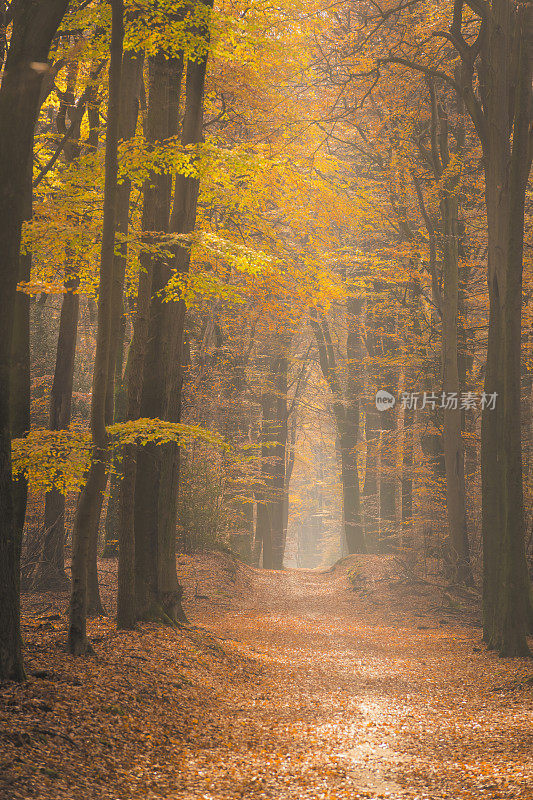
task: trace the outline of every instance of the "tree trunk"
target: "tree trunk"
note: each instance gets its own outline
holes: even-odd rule
[[[159,514],[163,509],[160,504],[162,448],[150,443],[138,449],[134,499],[135,565],[136,604],[139,616],[147,617],[162,614],[167,617],[163,594],[174,592],[174,587],[160,587],[159,580],[162,573],[158,535],[160,529]],[[172,318],[169,308],[173,303],[164,303],[160,293],[165,287],[170,275],[170,268],[159,259],[153,258],[150,267],[151,282],[148,323],[142,348],[145,352],[143,361],[141,394],[139,411],[142,417],[166,419],[169,412],[167,382],[169,378],[173,329]],[[169,63],[162,54],[149,60],[150,77],[147,131],[150,141],[162,141],[168,137],[178,113],[183,63]],[[143,228],[153,231],[168,232],[171,196],[171,178],[169,174],[160,174],[153,177],[146,187],[143,212]],[[169,594],[169,612],[173,602]],[[171,75],[171,71],[178,73],[179,77]],[[136,344],[142,346],[139,338]],[[139,321],[146,325],[145,319]]]
[[[271,536],[271,518],[269,510],[270,500],[270,473],[271,469],[270,460],[270,453],[272,437],[272,420],[274,400],[268,383],[261,399],[262,418],[261,427],[261,467],[260,484],[256,491],[256,526],[254,544],[254,562],[258,567],[262,553],[262,564],[265,569],[273,569],[272,543]]]
[[[344,421],[340,434],[341,468],[343,487],[344,513],[346,540],[349,553],[365,553],[367,550],[361,506],[357,449],[359,438],[359,419],[360,415],[359,398],[361,393],[362,373],[361,318],[364,302],[363,298],[357,296],[355,288],[347,285],[349,295],[346,302],[346,323],[347,327],[346,358],[346,388],[347,402]]]
[[[341,474],[343,493],[343,511],[346,542],[349,554],[366,552],[366,547],[363,527],[361,518],[359,477],[357,465],[357,447],[359,435],[358,429],[359,419],[359,407],[348,409],[345,420],[340,427],[339,436],[339,443],[341,462]]]
[[[175,553],[176,549],[176,525],[179,465],[179,449],[176,441],[156,450],[150,445],[139,454],[135,494],[135,533],[142,539],[150,560],[148,565],[137,571],[148,612],[174,621],[186,619],[181,603],[182,589],[177,580]],[[171,268],[158,263],[154,267],[148,347],[144,364],[141,415],[176,421],[180,407],[180,364],[182,356],[185,309],[183,301],[164,303],[160,294],[171,276]],[[182,133],[182,145],[186,146],[200,142],[202,136],[204,93],[209,41],[209,27],[203,23],[196,30],[196,34],[205,39],[206,49],[203,56],[187,63],[185,110]],[[169,228],[172,233],[187,234],[195,229],[199,179],[178,174],[175,181],[173,205]],[[179,274],[189,271],[190,249],[180,245],[175,249],[174,268]],[[181,82],[174,77],[170,89],[176,98]],[[208,11],[211,4],[205,4]]]
[[[446,475],[446,488],[449,558],[453,577],[461,583],[473,583],[470,563],[466,511],[464,453],[462,434],[462,414],[459,402],[456,407],[452,404],[446,403],[443,413],[443,444]],[[460,390],[458,352],[458,302],[459,280],[458,257],[458,205],[456,197],[450,194],[441,201],[444,237],[443,257],[442,330],[443,391],[447,397],[453,392],[458,399]]]
[[[393,407],[380,412],[379,418],[380,432],[379,487],[380,548],[381,552],[388,552],[397,545],[397,530],[396,497],[397,481],[396,477],[397,467],[397,411]],[[395,334],[396,321],[392,315],[384,321],[385,332],[382,337],[382,354],[386,361],[393,361],[398,349],[398,344]],[[394,366],[383,371],[381,387],[396,397],[398,392],[399,378],[398,369]]]
[[[262,398],[262,419],[261,436],[262,444],[261,467],[261,484],[256,494],[257,500],[256,543],[262,542],[263,550],[263,569],[282,569],[286,531],[284,527],[285,515],[285,475],[287,436],[287,389],[288,359],[284,354],[265,355],[265,386]]]
[[[11,372],[10,405],[11,434],[13,438],[21,438],[29,432],[30,424],[30,299],[27,294],[17,291],[15,304],[14,315]],[[15,523],[18,531],[18,537],[22,539],[26,509],[28,487],[25,475],[19,475],[13,482]],[[22,253],[20,257],[20,266],[19,281],[29,281],[31,269],[31,253]],[[31,200],[28,200],[27,217],[31,217]]]
[[[90,647],[86,634],[87,592],[88,580],[88,558],[90,550],[98,540],[98,531],[102,501],[106,483],[106,471],[108,455],[106,425],[106,400],[108,369],[113,314],[112,301],[113,271],[115,236],[115,209],[118,169],[117,159],[121,70],[123,35],[123,0],[112,0],[111,54],[109,72],[109,99],[107,125],[103,228],[102,237],[100,269],[97,340],[92,391],[91,415],[92,455],[86,483],[80,494],[73,533],[72,578],[72,588],[69,615],[68,643],[70,652],[75,655],[83,654]]]
[[[366,548],[360,508],[360,492],[357,459],[357,446],[359,427],[359,402],[355,376],[353,374],[348,377],[347,398],[342,389],[334,349],[327,321],[323,318],[318,322],[316,312],[312,312],[310,319],[315,335],[322,374],[327,382],[333,397],[332,409],[337,429],[337,446],[341,470],[341,478],[343,485],[343,514],[345,539],[349,552],[364,552]],[[355,336],[350,323],[347,350],[352,357],[346,360],[353,362],[355,352],[359,346],[357,340],[358,332],[350,345],[350,336]],[[350,314],[354,317],[354,308]],[[357,313],[360,314],[361,304]],[[357,321],[356,328],[360,325]]]
[[[65,255],[65,293],[62,300],[53,384],[50,399],[49,428],[56,431],[68,429],[71,419],[71,405],[79,310],[79,298],[78,294],[79,278],[74,261],[75,255],[68,246]],[[62,493],[55,487],[45,494],[44,530],[41,557],[32,575],[32,584],[35,589],[68,588],[69,581],[64,568],[65,529],[64,525],[65,499]],[[72,111],[75,101],[76,83],[79,71],[79,63],[75,61],[68,64],[67,75],[67,85],[56,120],[57,132],[63,136],[67,131],[67,117]],[[80,140],[83,109],[72,122],[74,130],[63,150],[65,161],[71,163],[80,156]],[[88,149],[96,150],[98,131],[89,119]],[[91,102],[96,89],[90,82],[86,104],[88,116]],[[96,78],[95,72],[91,70],[90,81]]]
[[[365,435],[366,445],[364,483],[363,487],[364,509],[364,519],[365,537],[368,549],[372,552],[377,551],[379,535],[379,507],[378,484],[378,454],[379,432],[379,413],[376,408],[374,398],[366,404],[365,413]]]
[[[137,512],[139,496],[137,481],[137,460],[141,466],[148,452],[129,444],[123,451],[122,471],[123,475],[120,485],[118,620],[119,628],[133,628],[137,617],[148,615],[149,599],[148,594],[149,578],[148,569],[150,552],[146,529],[140,527]],[[155,259],[147,252],[141,256],[136,312],[124,380],[127,388],[127,419],[132,420],[140,418],[144,371],[150,322],[150,307]],[[182,64],[173,65],[176,75],[176,95],[170,97],[171,67],[162,56],[152,56],[148,65],[149,81],[148,104],[145,123],[145,136],[149,142],[156,144],[169,138],[173,115],[177,115],[181,85]],[[168,174],[150,174],[143,190],[142,228],[149,232],[167,230],[170,205],[170,183]]]
[[[32,194],[28,185],[31,174],[33,134],[39,106],[42,72],[33,68],[32,63],[46,63],[51,42],[63,17],[67,4],[66,0],[45,0],[37,6],[29,0],[22,0],[15,6],[10,42],[0,90],[0,217],[0,490],[0,679],[22,680],[24,676],[21,648],[20,623],[20,527],[16,518],[11,458],[10,413],[10,370],[13,336],[14,311],[19,270],[21,227],[25,215],[24,202]]]
[[[413,499],[414,429],[415,409],[406,405],[403,416],[403,437],[402,460],[401,499],[402,543],[402,548],[408,552],[410,551],[413,545]]]
[[[511,4],[506,0],[494,0],[483,49],[480,69],[481,89],[486,125],[483,143],[488,234],[489,333],[485,387],[486,394],[497,393],[496,409],[485,406],[482,423],[482,468],[484,573],[483,590],[484,640],[503,655],[516,656],[529,654],[526,636],[530,623],[531,609],[525,557],[520,431],[520,339],[524,220],[524,198],[531,162],[528,139],[531,99],[532,55],[531,51],[532,11],[531,6],[520,6],[514,19],[515,37],[511,36]],[[509,116],[511,88],[515,80],[513,140],[511,150]],[[509,63],[512,46],[517,50],[517,76],[510,75]]]
[[[224,432],[225,439],[232,444],[235,449],[239,449],[248,438],[249,420],[244,401],[245,379],[245,373],[248,356],[244,357],[240,353],[230,358],[226,371],[229,379],[224,382],[223,401],[225,415]],[[234,531],[231,537],[231,548],[249,563],[252,555],[253,535],[253,503],[242,498],[243,479],[245,479],[245,472],[242,468],[233,466],[227,485],[224,500],[233,513],[235,522]]]
[[[525,195],[531,163],[530,123],[532,107],[531,88],[533,73],[533,7],[524,5],[519,8],[515,22],[518,29],[518,44],[519,48],[512,149],[509,180],[509,216],[507,276],[503,301],[503,422],[502,435],[504,506],[504,528],[502,569],[502,589],[498,611],[498,644],[501,655],[510,656],[530,654],[526,639],[527,630],[533,631],[533,612],[525,553],[525,539],[521,439],[521,340],[523,256],[525,213]]]
[[[288,446],[286,454],[285,482],[284,493],[284,548],[288,529],[290,506],[290,483],[292,476],[296,455],[297,418],[297,409],[293,407],[291,413],[292,421]],[[296,394],[291,406],[294,406],[294,402],[299,398]]]
[[[114,389],[107,392],[107,404],[106,415],[108,423],[126,421],[127,405],[122,375],[124,356],[124,318],[123,299],[125,272],[127,257],[127,243],[120,240],[118,250],[114,256],[112,305],[118,311],[114,315],[108,369],[108,386]],[[128,141],[135,135],[137,124],[144,54],[126,51],[122,61],[119,135],[120,141]],[[116,557],[118,553],[118,544],[120,520],[120,497],[121,461],[115,458],[113,471],[110,480],[109,498],[105,523],[105,543],[103,557]],[[126,175],[117,188],[116,219],[116,232],[121,237],[127,237],[128,231],[131,185],[131,181]]]
[[[78,275],[68,275],[69,267],[67,260],[65,287],[66,292],[63,298],[61,309],[54,376],[50,399],[49,430],[65,430],[70,426],[75,353],[79,312]],[[44,533],[41,560],[33,574],[33,584],[36,589],[49,589],[56,586],[68,587],[69,580],[65,572],[64,555],[65,529],[64,520],[65,498],[59,489],[53,488],[47,492],[45,498]]]
[[[286,537],[285,518],[285,480],[286,452],[288,431],[287,422],[287,392],[288,360],[286,356],[282,356],[277,361],[277,366],[275,378],[274,424],[273,429],[275,445],[273,449],[274,462],[273,467],[272,485],[273,501],[270,512],[271,519],[272,567],[279,570],[283,568],[284,546]]]

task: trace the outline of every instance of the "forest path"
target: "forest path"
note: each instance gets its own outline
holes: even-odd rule
[[[194,800],[219,800],[233,798],[274,798],[278,800],[384,798],[533,798],[533,707],[531,687],[523,682],[524,660],[501,660],[479,648],[479,630],[438,619],[419,619],[399,602],[393,607],[381,607],[347,589],[346,569],[320,573],[300,570],[277,572],[253,571],[251,592],[243,594],[241,607],[216,616],[212,611],[199,621],[262,663],[261,681],[227,688],[217,700],[216,721],[204,748],[192,747],[182,765],[183,792],[172,796]]]
[[[178,557],[178,574],[184,586],[186,611],[194,625],[176,629],[151,623],[140,623],[134,631],[115,630],[116,561],[100,562],[101,581],[110,616],[90,619],[87,625],[96,653],[81,659],[65,654],[68,593],[24,595],[22,616],[28,681],[0,686],[0,799],[7,800],[358,800],[364,798],[435,800],[533,800],[533,668],[529,659],[500,659],[482,647],[473,598],[449,596],[423,580],[400,580],[392,557],[353,556],[326,572],[291,570],[272,572],[249,568],[226,553],[208,552]]]

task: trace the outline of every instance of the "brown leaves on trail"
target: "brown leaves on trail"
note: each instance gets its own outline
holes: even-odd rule
[[[257,572],[222,554],[178,558],[185,587],[185,605],[195,627],[177,630],[142,624],[136,632],[117,633],[112,619],[93,620],[89,627],[97,655],[79,661],[62,650],[65,636],[64,599],[43,595],[25,598],[24,632],[29,680],[25,685],[4,684],[0,693],[0,798],[66,798],[212,800],[275,798],[281,800],[356,800],[360,798],[416,798],[420,800],[533,797],[533,689],[530,664],[523,660],[504,660],[479,648],[479,630],[456,621],[459,615],[450,613],[444,626],[441,608],[431,614],[392,575],[384,559],[366,556],[329,572]],[[351,590],[346,574],[354,565],[364,578],[367,592]],[[111,570],[104,580],[112,591]]]

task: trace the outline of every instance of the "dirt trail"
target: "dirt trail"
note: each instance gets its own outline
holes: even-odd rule
[[[28,682],[0,686],[0,800],[357,800],[361,798],[414,798],[418,800],[477,800],[517,798],[533,800],[533,668],[527,659],[501,659],[482,648],[472,603],[461,610],[453,598],[440,597],[434,586],[400,583],[393,575],[393,560],[377,556],[351,557],[329,572],[254,570],[220,552],[178,558],[178,571],[185,588],[185,606],[194,627],[177,630],[145,622],[129,633],[116,631],[113,605],[116,589],[116,562],[101,562],[101,576],[110,617],[88,621],[95,654],[78,660],[65,653],[67,594],[24,596],[23,625]]]
[[[377,607],[347,590],[346,570],[321,573],[294,570],[277,573],[254,572],[252,595],[243,599],[241,609],[221,615],[206,614],[201,621],[221,636],[237,642],[243,653],[251,652],[263,663],[263,680],[222,695],[217,710],[222,741],[189,752],[183,776],[183,790],[176,797],[216,800],[241,797],[309,800],[371,797],[376,798],[533,798],[533,692],[524,675],[529,674],[523,660],[501,660],[479,648],[479,629],[411,616],[399,603],[394,609]]]

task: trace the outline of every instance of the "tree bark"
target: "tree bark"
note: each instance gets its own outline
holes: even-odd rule
[[[79,310],[78,284],[79,280],[71,248],[67,248],[65,255],[65,293],[62,300],[53,384],[50,399],[49,428],[56,431],[68,429],[71,421],[71,405]],[[44,530],[41,557],[32,575],[32,584],[35,589],[68,588],[70,582],[65,572],[64,555],[65,529],[64,525],[65,497],[55,486],[45,494]],[[92,68],[87,87],[79,102],[75,103],[76,83],[80,65],[75,61],[68,64],[66,90],[62,97],[56,123],[58,133],[64,137],[67,132],[67,116],[70,121],[69,138],[64,144],[63,152],[66,163],[71,163],[79,157],[81,150],[80,144],[81,126],[85,107],[88,113],[95,91],[95,82],[102,68],[102,61]],[[98,131],[89,119],[88,149],[96,150]],[[39,178],[44,177],[42,170]]]
[[[139,453],[135,493],[135,535],[141,540],[149,559],[148,568],[138,560],[137,574],[142,601],[149,614],[176,621],[187,621],[181,603],[182,589],[177,580],[175,553],[179,462],[178,442],[171,442],[157,449],[150,444]],[[148,346],[144,363],[141,415],[177,421],[180,406],[180,364],[182,356],[185,309],[183,301],[163,302],[161,295],[172,273],[169,266],[157,262],[154,267]],[[206,50],[195,60],[189,60],[187,66],[185,108],[181,140],[183,147],[199,143],[202,137],[204,94],[209,42],[209,25],[203,23],[195,29],[196,35],[204,40]],[[195,228],[199,185],[199,178],[178,174],[175,181],[173,204],[169,227],[171,233],[190,234]],[[188,272],[191,248],[179,244],[175,250],[173,268],[178,273]],[[177,97],[180,83],[174,77],[170,91]],[[205,3],[208,12],[213,3]]]
[[[127,255],[127,242],[121,241],[114,256],[112,305],[115,310],[112,325],[113,329],[112,333],[108,369],[108,384],[106,416],[109,424],[113,422],[125,422],[127,415],[127,401],[122,372],[124,357],[124,313],[123,302],[124,284]],[[119,135],[120,141],[128,141],[135,135],[137,124],[144,54],[128,51],[123,54],[121,80],[121,93]],[[105,543],[103,557],[114,557],[118,555],[118,546],[120,519],[120,502],[121,462],[115,458],[113,471],[110,480],[109,498],[105,523]],[[116,219],[116,232],[121,237],[126,237],[128,232],[131,186],[130,178],[125,176],[117,188]]]
[[[518,8],[515,24],[517,30],[518,62],[514,104],[514,118],[512,148],[509,175],[509,218],[507,278],[505,284],[503,326],[503,387],[504,391],[502,440],[504,491],[504,527],[502,571],[502,589],[498,614],[498,642],[500,654],[507,656],[530,654],[525,633],[533,631],[533,606],[525,556],[525,539],[521,436],[521,350],[522,286],[525,210],[525,195],[533,153],[530,128],[532,107],[533,47],[533,6],[524,4]]]
[[[30,424],[30,297],[26,294],[17,290],[15,303],[11,370],[10,405],[11,435],[15,438],[21,438],[29,432]],[[26,511],[28,487],[25,475],[19,475],[13,482],[15,520],[19,538],[22,538]],[[31,269],[31,253],[22,253],[20,256],[19,281],[29,281]],[[31,218],[31,199],[28,200],[27,217]]]
[[[450,565],[453,577],[461,583],[473,583],[470,563],[466,511],[464,453],[462,434],[462,416],[460,404],[455,407],[446,404],[443,413],[443,444],[446,475],[446,491]],[[458,312],[459,271],[458,264],[458,212],[457,199],[451,194],[441,201],[444,237],[442,308],[442,336],[443,392],[448,398],[451,392],[459,398]]]
[[[396,475],[397,463],[397,410],[393,407],[380,412],[379,418],[380,430],[379,491],[380,536],[379,547],[382,552],[387,552],[397,546],[397,522],[396,505],[397,483]],[[398,342],[395,335],[396,321],[394,316],[390,316],[382,322],[385,332],[382,337],[382,355],[386,362],[393,362],[398,350]],[[398,392],[399,378],[398,368],[393,366],[383,370],[381,387],[396,397]]]
[[[65,287],[66,291],[62,302],[53,382],[50,400],[49,425],[50,430],[65,430],[70,426],[75,353],[79,312],[78,276],[74,274],[69,275],[69,259],[67,255]],[[33,586],[38,589],[48,589],[54,586],[69,587],[69,580],[65,571],[64,555],[65,527],[64,517],[65,509],[65,497],[59,489],[53,488],[46,493],[45,499],[44,532],[41,559],[32,576]]]
[[[103,228],[100,267],[97,340],[92,391],[91,415],[92,455],[86,483],[80,494],[73,533],[72,578],[72,588],[69,615],[68,647],[73,656],[85,653],[90,646],[86,633],[88,566],[88,558],[92,542],[97,542],[101,506],[106,483],[106,472],[108,456],[106,425],[106,397],[110,342],[112,331],[112,296],[115,231],[115,208],[118,172],[118,160],[117,155],[122,51],[123,41],[123,0],[112,0],[111,53],[109,71],[109,99],[107,125]]]
[[[19,273],[21,230],[25,214],[24,203],[31,196],[28,184],[30,179],[34,128],[38,112],[42,78],[42,72],[34,69],[32,64],[46,62],[51,42],[59,26],[67,6],[66,0],[45,0],[37,6],[29,0],[21,0],[14,9],[11,36],[0,91],[0,195],[0,550],[0,678],[22,680],[24,676],[20,631],[20,527],[16,518],[11,459],[10,406],[11,385],[10,374],[16,289]]]
[[[173,602],[171,587],[160,588],[159,580],[163,575],[162,566],[159,560],[162,555],[159,547],[160,511],[159,499],[161,474],[162,448],[150,443],[138,449],[134,497],[136,611],[142,618],[172,612]],[[164,419],[169,417],[169,396],[166,383],[171,365],[169,349],[172,345],[172,321],[169,317],[169,306],[174,304],[164,302],[160,294],[164,289],[170,276],[170,267],[159,258],[152,258],[150,262],[150,299],[145,311],[146,298],[142,298],[142,319],[136,320],[140,325],[135,345],[144,351],[139,401],[139,416]],[[162,141],[170,136],[177,119],[183,62],[171,65],[162,55],[153,57],[150,61],[147,131],[150,141]],[[167,174],[154,175],[145,188],[143,215],[143,226],[146,230],[167,232],[169,227],[171,192],[171,176]],[[175,549],[172,556],[175,564]],[[163,597],[168,593],[168,602]],[[129,379],[135,377],[129,372]]]
[[[401,508],[402,530],[402,546],[404,550],[409,550],[413,544],[412,536],[413,528],[413,476],[414,454],[414,427],[415,409],[406,406],[404,410],[403,421],[402,473],[401,486]]]
[[[531,164],[531,146],[529,131],[533,55],[531,45],[533,25],[531,5],[520,6],[512,20],[513,7],[508,0],[493,0],[482,50],[479,70],[481,98],[485,125],[480,132],[484,157],[488,239],[489,333],[485,387],[486,394],[497,393],[496,409],[484,408],[482,424],[482,466],[484,575],[483,588],[484,638],[489,646],[509,657],[529,654],[526,636],[532,617],[524,544],[524,523],[520,431],[520,339],[525,192]],[[513,49],[516,55],[516,74],[512,74],[510,63]],[[509,117],[508,108],[514,108],[513,118]]]
[[[269,509],[271,498],[271,463],[272,421],[274,405],[273,394],[268,382],[271,376],[267,373],[267,383],[261,398],[262,419],[261,424],[261,464],[260,483],[256,491],[256,525],[254,545],[254,562],[258,567],[262,554],[262,566],[266,569],[273,569],[272,526],[271,515]]]
[[[274,440],[273,455],[274,459],[272,481],[273,502],[270,507],[271,527],[272,569],[283,569],[284,545],[286,534],[284,506],[285,508],[285,480],[286,452],[288,431],[287,422],[287,392],[288,358],[283,354],[277,361],[274,389],[274,423],[273,428]]]

